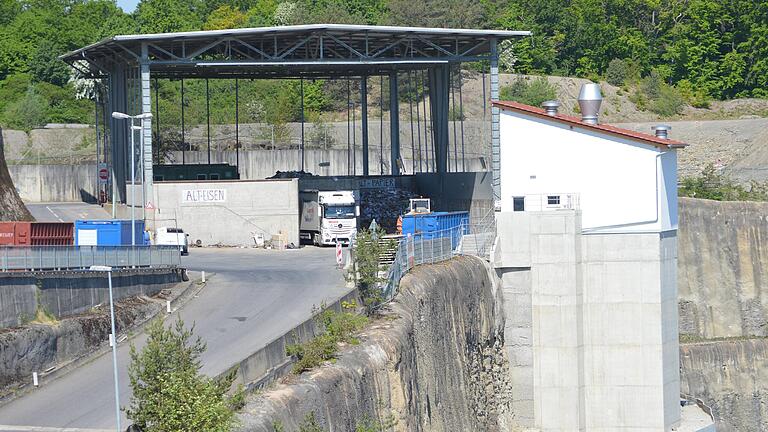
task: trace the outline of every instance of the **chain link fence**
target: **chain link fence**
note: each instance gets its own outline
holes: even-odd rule
[[[68,270],[84,270],[95,265],[117,268],[174,268],[180,266],[180,254],[178,246],[154,246],[4,246],[0,247],[0,271],[4,272],[15,271]]]
[[[472,255],[488,259],[496,237],[495,213],[491,211],[477,223],[462,224],[454,228],[406,236],[399,239],[393,261],[387,270],[382,287],[383,298],[387,301],[391,300],[396,294],[401,279],[409,270],[418,265],[425,264],[432,264],[448,260],[458,255]]]

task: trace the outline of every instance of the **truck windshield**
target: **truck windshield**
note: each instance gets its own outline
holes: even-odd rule
[[[355,218],[355,206],[335,205],[333,206],[326,206],[324,218]]]

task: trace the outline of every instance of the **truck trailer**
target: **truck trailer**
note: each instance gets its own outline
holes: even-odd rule
[[[328,191],[304,190],[299,192],[300,210],[300,240],[320,246],[327,245],[333,245],[337,242],[348,245],[357,232],[357,218],[359,214],[359,207],[354,191]]]

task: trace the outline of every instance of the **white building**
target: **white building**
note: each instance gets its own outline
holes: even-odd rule
[[[495,105],[501,109],[500,131],[501,181],[501,211],[513,211],[517,199],[519,208],[542,210],[578,206],[582,211],[582,228],[584,232],[657,232],[677,229],[677,159],[675,149],[686,146],[680,142],[605,125],[584,123],[578,118],[561,115],[548,115],[545,110],[513,102],[499,102]]]
[[[556,114],[556,107],[546,110],[511,102],[493,103],[500,111],[500,210],[497,214],[498,237],[492,258],[503,288],[506,313],[505,343],[511,364],[513,409],[520,426],[546,431],[669,431],[681,425],[676,273],[677,257],[676,149],[686,145],[666,138],[667,128],[661,127],[651,136],[596,123],[599,101],[580,100],[583,113],[591,111],[595,117],[582,119]]]

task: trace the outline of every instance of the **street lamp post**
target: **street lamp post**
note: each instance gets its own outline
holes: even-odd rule
[[[101,272],[106,272],[108,277],[110,311],[111,323],[111,333],[110,337],[111,341],[113,362],[113,368],[115,395],[116,421],[117,432],[121,432],[121,417],[120,412],[119,389],[117,362],[117,342],[115,322],[114,305],[112,283],[112,267],[95,265],[90,267],[90,271]]]
[[[129,119],[131,122],[130,128],[131,138],[131,217],[131,231],[132,235],[131,240],[131,245],[136,246],[135,240],[136,236],[135,227],[135,150],[134,139],[135,131],[139,130],[143,136],[143,120],[152,118],[152,113],[145,113],[133,116],[119,112],[113,112],[112,117],[116,119]],[[134,126],[134,120],[138,120],[137,119],[141,121],[141,126]],[[141,154],[143,160],[144,150],[142,146]],[[142,183],[142,187],[144,187],[144,183]],[[141,206],[145,206],[143,202]]]

